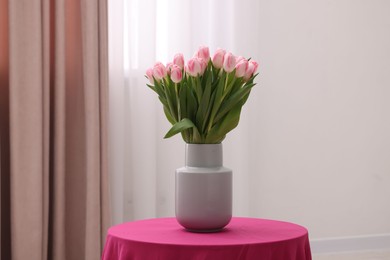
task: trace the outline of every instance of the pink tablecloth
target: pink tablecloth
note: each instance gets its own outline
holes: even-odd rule
[[[290,223],[270,220],[250,218],[241,218],[235,217],[223,231],[216,233],[191,233],[182,228],[177,222],[175,218],[164,218],[152,219],[130,222],[109,228],[102,260],[160,260],[164,259],[171,260],[267,260],[311,260],[311,254],[307,231],[304,227]]]

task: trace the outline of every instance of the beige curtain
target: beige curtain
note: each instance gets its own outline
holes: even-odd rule
[[[1,260],[30,259],[34,260],[49,259],[99,259],[109,221],[107,170],[107,87],[107,4],[105,0],[0,0],[0,77],[1,185]]]

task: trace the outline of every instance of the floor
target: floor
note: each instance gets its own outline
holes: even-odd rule
[[[363,251],[361,252],[349,252],[333,254],[313,254],[313,260],[390,260],[390,251]]]

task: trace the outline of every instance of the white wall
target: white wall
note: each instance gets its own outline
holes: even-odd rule
[[[320,238],[354,236],[390,233],[390,28],[390,1],[344,0],[325,1],[301,0],[297,1],[239,0],[218,2],[234,4],[234,17],[223,17],[225,9],[219,14],[218,18],[230,20],[226,24],[232,29],[220,37],[218,27],[210,28],[207,37],[198,31],[190,32],[193,46],[208,44],[214,50],[218,45],[260,61],[260,75],[256,86],[243,110],[240,125],[224,140],[225,165],[234,170],[234,215],[279,219],[298,223],[308,228],[312,239]],[[153,93],[145,87],[141,68],[141,80],[132,80],[129,88],[122,93],[119,83],[112,87],[111,103],[120,108],[126,107],[123,118],[116,118],[119,114],[111,110],[112,120],[111,142],[122,146],[120,150],[111,151],[111,168],[115,177],[113,188],[116,222],[150,217],[174,216],[174,169],[182,166],[184,162],[184,144],[179,137],[166,140],[162,139],[169,126],[164,117],[161,107]],[[169,56],[181,50],[178,42],[170,51]],[[219,11],[217,1],[213,6],[215,12]],[[218,26],[224,26],[223,20],[219,20]],[[119,197],[124,194],[123,202]]]
[[[245,30],[243,34],[252,31],[259,34],[258,46],[255,47],[261,63],[261,74],[258,87],[252,92],[249,104],[243,112],[242,134],[251,136],[246,145],[248,156],[245,162],[241,162],[250,173],[247,209],[242,211],[257,216],[295,221],[308,227],[311,238],[365,235],[383,233],[390,233],[390,26],[390,1],[343,1],[263,1],[259,4],[257,25]],[[225,147],[231,158],[234,147],[229,151],[228,142]],[[247,42],[242,41],[239,48],[243,48]]]

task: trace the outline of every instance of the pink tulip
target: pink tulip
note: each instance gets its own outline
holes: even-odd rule
[[[160,62],[158,62],[154,65],[153,70],[153,75],[156,80],[159,81],[163,78],[167,76],[167,74],[166,67]]]
[[[236,60],[237,65],[240,61],[246,59],[242,56],[238,56],[237,55]]]
[[[210,58],[209,48],[206,46],[201,46],[200,48],[199,46],[199,50],[195,53],[195,56],[199,58],[204,60],[206,62],[206,66],[208,62],[209,62]]]
[[[252,60],[248,62],[250,63],[254,66],[253,73],[253,74],[257,72],[259,65],[256,61]]]
[[[248,66],[244,76],[244,80],[246,81],[250,79],[257,70],[258,68],[258,63],[252,60],[248,62]]]
[[[237,64],[235,68],[236,69],[235,76],[239,78],[244,76],[246,72],[248,65],[248,61],[245,59],[241,59]]]
[[[179,53],[175,55],[173,60],[173,64],[178,65],[182,70],[184,67],[184,57],[182,53]]]
[[[220,48],[218,48],[214,54],[212,60],[213,66],[218,69],[222,68],[224,60],[224,57],[226,53],[226,51]]]
[[[186,71],[189,75],[194,77],[198,76],[201,72],[202,71],[201,62],[198,58],[194,57],[187,61]]]
[[[203,75],[207,67],[207,64],[205,60],[203,59],[198,59],[200,63],[201,67],[200,75]]]
[[[168,62],[166,66],[167,74],[170,75],[172,67],[174,64],[170,62]]]
[[[151,84],[154,84],[153,73],[153,68],[148,68],[146,71],[146,75],[149,80]]]
[[[170,73],[171,80],[175,83],[179,83],[182,79],[182,70],[178,65],[174,64],[171,69],[171,75]]]
[[[236,59],[234,55],[231,53],[229,52],[225,54],[224,59],[223,66],[224,70],[228,73],[232,72],[235,68],[236,64]]]

